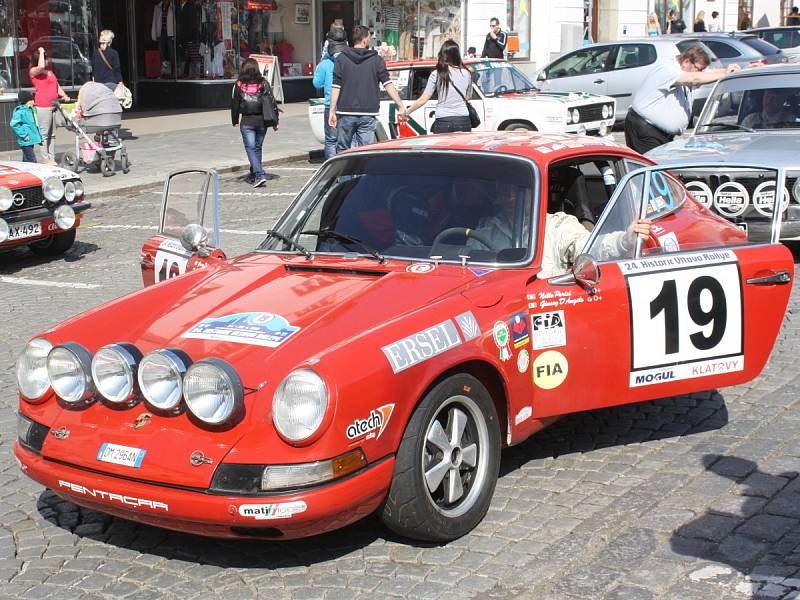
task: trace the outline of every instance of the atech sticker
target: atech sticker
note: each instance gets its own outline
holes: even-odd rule
[[[535,385],[543,389],[552,389],[557,387],[563,383],[566,378],[568,371],[568,363],[566,357],[558,351],[553,350],[549,350],[538,356],[534,361],[532,369],[533,371],[533,378]]]
[[[346,435],[349,440],[354,440],[363,437],[367,439],[373,438],[378,439],[382,434],[387,426],[393,412],[394,404],[388,404],[372,410],[369,416],[365,419],[357,419],[346,428]]]

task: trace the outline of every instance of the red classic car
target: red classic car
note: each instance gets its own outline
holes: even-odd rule
[[[214,173],[176,173],[167,182],[159,235],[145,244],[142,263],[146,283],[167,280],[76,317],[31,339],[18,360],[19,426],[15,454],[24,473],[74,503],[139,522],[208,536],[286,539],[337,529],[377,510],[388,527],[410,538],[444,541],[469,533],[486,514],[498,476],[501,448],[521,442],[564,414],[742,383],[757,376],[768,359],[788,301],[794,270],[790,252],[778,243],[748,244],[745,233],[696,202],[676,178],[633,152],[610,141],[558,134],[484,133],[397,140],[344,153],[327,162],[309,182],[255,251],[229,260],[217,249]],[[637,239],[630,226],[639,217],[652,222],[648,239]],[[779,232],[781,210],[772,219]]]
[[[27,244],[34,253],[49,256],[63,254],[73,245],[82,212],[91,206],[84,198],[84,187],[79,175],[66,169],[33,163],[0,161],[0,250]]]

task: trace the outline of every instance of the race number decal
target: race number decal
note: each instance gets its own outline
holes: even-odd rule
[[[677,255],[655,259],[624,261],[621,265],[626,275],[630,305],[632,340],[630,386],[635,387],[736,371],[744,369],[741,281],[738,262],[733,251]]]
[[[182,274],[186,272],[188,261],[191,255],[177,240],[169,239],[165,239],[159,246],[155,256],[154,267],[155,282],[157,283]]]

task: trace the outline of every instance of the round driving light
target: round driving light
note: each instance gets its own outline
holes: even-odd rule
[[[0,243],[4,242],[8,239],[9,235],[9,227],[6,221],[0,218]]]
[[[73,202],[76,196],[76,190],[74,182],[67,182],[64,186],[64,196],[67,202]]]
[[[50,384],[56,394],[65,402],[72,405],[76,405],[88,402],[92,397],[94,390],[91,374],[91,368],[92,356],[88,351],[77,343],[70,342],[55,347],[49,352],[47,360],[47,372],[50,380]]]
[[[137,379],[140,390],[147,404],[157,412],[174,413],[180,411],[183,378],[191,362],[188,355],[177,349],[160,349],[152,352],[143,358],[139,364]]]
[[[0,186],[0,211],[4,211],[9,209],[13,203],[13,192],[9,188],[4,186]]]
[[[611,110],[609,105],[603,105],[601,113],[602,114],[602,118],[605,119],[609,118]]]
[[[295,442],[307,439],[315,433],[322,423],[328,407],[328,394],[326,386],[322,378],[314,371],[310,369],[299,369],[291,373],[280,383],[273,397],[272,412],[273,423],[280,435],[289,441]]]
[[[800,203],[800,177],[798,177],[792,187],[792,196],[796,202]]]
[[[580,113],[578,109],[573,109],[571,112],[572,123],[575,124],[579,123],[580,117]]]
[[[57,226],[63,230],[67,230],[73,227],[76,220],[76,216],[74,210],[69,205],[61,205],[54,212],[54,219]]]
[[[239,415],[243,406],[243,400],[244,392],[241,380],[237,372],[225,361],[215,358],[208,358],[193,364],[188,370],[183,385],[184,398],[188,409],[195,417],[210,425],[216,425],[235,420]]]
[[[38,338],[30,341],[16,361],[16,373],[18,388],[21,394],[28,400],[36,400],[42,397],[49,388],[50,383],[47,371],[47,357],[53,346],[47,339]]]
[[[43,184],[43,191],[46,199],[53,203],[60,201],[64,196],[64,185],[62,181],[55,177],[48,177]]]
[[[91,362],[91,371],[94,384],[98,392],[106,399],[111,402],[120,404],[129,402],[135,398],[136,370],[142,356],[136,347],[127,343],[113,344],[105,346],[96,352]]]
[[[75,193],[76,197],[82,197],[84,194],[84,186],[81,180],[78,180],[74,182],[75,189]]]

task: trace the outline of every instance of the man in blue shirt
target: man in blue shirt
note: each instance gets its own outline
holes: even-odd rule
[[[345,31],[341,28],[331,28],[326,37],[326,48],[323,52],[322,58],[315,70],[313,81],[314,88],[323,89],[325,98],[324,127],[324,156],[326,160],[336,154],[337,128],[329,126],[330,100],[334,66],[336,58],[347,44]]]

